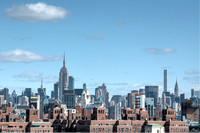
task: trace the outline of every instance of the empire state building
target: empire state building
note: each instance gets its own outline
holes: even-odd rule
[[[69,74],[67,69],[65,65],[65,56],[64,54],[63,65],[63,66],[60,71],[59,76],[59,100],[62,101],[63,101],[63,93],[65,89],[68,89],[69,79]]]

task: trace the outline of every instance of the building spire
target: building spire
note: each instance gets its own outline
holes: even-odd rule
[[[41,89],[43,89],[43,78],[41,78]]]
[[[65,51],[64,53],[64,57],[63,62],[63,66],[65,66]]]
[[[176,80],[176,85],[175,83],[174,93],[177,98],[179,95],[179,89],[177,79]]]

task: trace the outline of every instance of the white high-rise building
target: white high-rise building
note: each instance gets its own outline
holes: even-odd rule
[[[1,105],[6,103],[4,99],[4,95],[0,95],[0,107],[3,106]]]
[[[86,107],[91,103],[91,100],[89,92],[87,88],[86,87],[86,92],[84,89],[82,94],[81,97],[81,106],[85,108]]]
[[[65,65],[65,56],[64,54],[63,66],[60,71],[59,76],[59,100],[63,101],[63,93],[65,89],[67,90],[68,89],[69,79],[69,74],[67,69]]]
[[[145,108],[145,94],[143,93],[141,94],[140,95],[140,108]]]

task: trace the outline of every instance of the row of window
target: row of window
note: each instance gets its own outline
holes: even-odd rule
[[[23,128],[23,126],[18,126],[20,127],[16,126],[1,126],[1,128]]]
[[[111,129],[107,128],[93,128],[93,131],[111,131]]]
[[[48,133],[51,131],[47,130],[35,130],[35,133],[43,133],[41,132],[45,133],[49,132]]]
[[[12,131],[2,131],[2,133],[19,133],[17,132],[21,133],[24,133],[26,131],[22,130],[18,131],[10,130]]]
[[[98,110],[99,115],[100,114],[104,114],[104,110]]]
[[[176,128],[170,128],[170,131],[175,132],[175,131],[178,132],[176,131],[183,132],[187,131],[187,129],[185,128],[180,128],[182,129]]]

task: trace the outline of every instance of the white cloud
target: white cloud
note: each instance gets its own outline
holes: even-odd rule
[[[195,75],[200,74],[200,71],[198,70],[190,69],[192,70],[187,70],[186,69],[185,74],[190,75]]]
[[[17,20],[29,22],[47,21],[49,20],[53,21],[64,18],[67,17],[65,16],[70,14],[70,12],[65,10],[64,8],[54,6],[39,2],[40,3],[32,4],[18,5],[14,5],[10,8],[7,8],[5,11],[5,15],[9,18],[14,19],[12,20]]]
[[[143,50],[147,53],[154,54],[161,54],[174,53],[176,50],[172,48],[159,49],[155,48],[148,48]]]
[[[190,77],[184,77],[183,80],[185,80],[191,83],[192,84],[198,84],[199,86],[200,82],[200,76],[194,76]]]
[[[104,40],[105,36],[106,35],[94,35],[92,36],[86,36],[86,39],[89,40]]]
[[[35,53],[29,51],[18,49],[14,49],[16,50],[4,52],[0,52],[0,63],[11,62],[23,62],[27,63],[29,62],[44,61],[50,61],[59,60],[62,58],[59,56],[49,56],[45,57],[41,55],[39,55]]]
[[[59,79],[55,76],[47,74],[49,75],[47,75],[41,74],[43,73],[33,72],[23,72],[23,73],[16,75],[12,76],[15,78],[22,79],[23,81],[30,82],[37,82],[41,81],[41,79],[42,77],[44,82],[50,82],[48,83],[55,82]]]
[[[199,70],[191,69],[190,70],[186,70],[185,73],[187,76],[182,79],[185,80],[191,83],[192,84],[198,84],[199,86],[200,82],[200,74],[199,76],[200,72]]]

